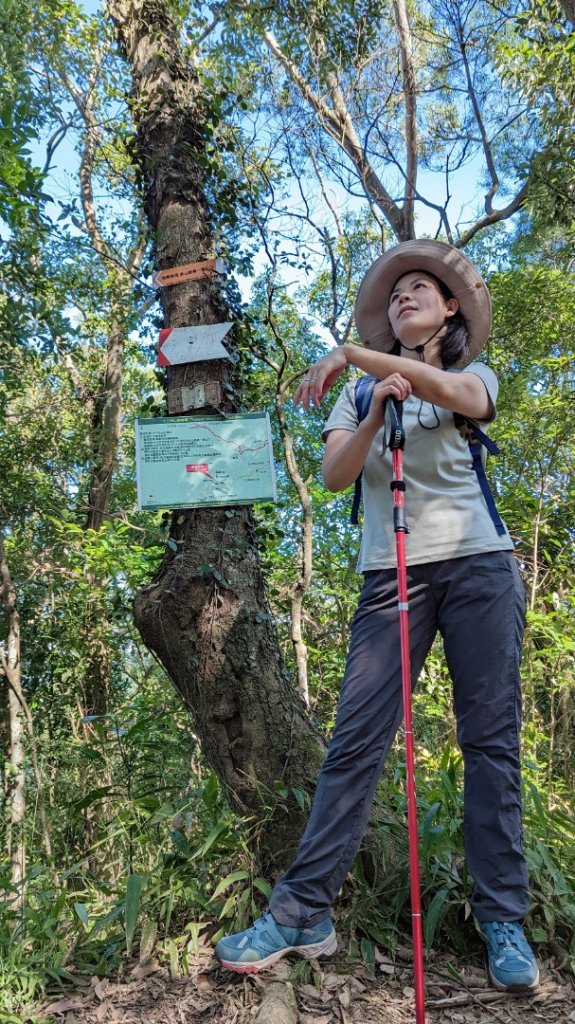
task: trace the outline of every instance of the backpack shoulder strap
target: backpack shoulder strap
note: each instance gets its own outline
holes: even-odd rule
[[[496,443],[470,419],[460,414],[454,414],[454,424],[467,441],[472,460],[472,466],[474,470],[491,518],[496,531],[499,536],[504,536],[507,532],[504,524],[498,512],[493,494],[486,475],[482,457],[482,447],[486,448],[490,453],[495,455],[499,454],[500,450]]]
[[[356,381],[355,385],[354,394],[358,420],[361,423],[368,413],[374,388],[379,379],[370,375],[365,375]]]
[[[459,413],[454,413],[454,424],[464,438],[470,443],[474,441],[479,441],[480,445],[483,445],[490,454],[495,455],[500,454],[500,450],[496,442],[477,426],[473,420]]]
[[[358,423],[361,423],[366,416],[369,410],[375,385],[379,379],[370,375],[366,375],[357,380],[355,385],[354,394],[356,409],[358,417]],[[358,525],[359,521],[359,510],[361,502],[362,486],[362,479],[363,471],[361,471],[355,481],[355,485],[353,501],[350,519],[352,525]]]

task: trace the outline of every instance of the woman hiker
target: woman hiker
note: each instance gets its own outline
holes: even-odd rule
[[[457,413],[482,426],[494,419],[498,385],[492,369],[474,360],[488,339],[491,326],[491,298],[480,275],[459,250],[438,241],[421,240],[399,244],[374,261],[360,286],[355,309],[356,327],[365,347],[343,344],[310,367],[295,394],[293,402],[316,406],[349,365],[377,378],[367,414],[359,421],[354,382],[346,384],[325,426],[324,481],[332,492],[344,490],[363,472],[364,525],[358,568],[365,579],[354,621],[334,732],[318,780],[310,818],[294,862],[273,889],[268,911],[247,930],[221,939],[214,952],[224,967],[242,973],[261,971],[292,950],[308,958],[332,954],[337,947],[330,911],[361,843],[379,776],[402,717],[401,668],[390,455],[385,446],[384,407],[388,396],[402,401],[405,434],[404,475],[409,528],[406,539],[412,680],[414,686],[438,630],[441,635],[452,681],[458,740],[464,759],[464,820],[466,859],[475,884],[471,902],[478,930],[486,943],[490,980],[498,990],[534,990],[539,980],[537,962],[523,932],[522,920],[528,908],[528,878],[522,843],[519,740],[521,705],[519,669],[526,603],[509,533],[485,495],[472,465],[468,441],[453,423]]]

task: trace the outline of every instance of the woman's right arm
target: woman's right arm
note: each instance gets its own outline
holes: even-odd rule
[[[330,491],[335,492],[343,490],[352,484],[361,472],[375,433],[366,428],[366,424],[364,420],[355,432],[341,429],[331,430],[327,438],[322,465],[322,472],[325,485]]]
[[[344,429],[332,429],[328,435],[322,465],[323,479],[328,489],[333,492],[343,490],[352,484],[361,472],[374,437],[384,424],[385,401],[390,395],[399,400],[405,399],[411,392],[411,382],[396,373],[375,385],[369,411],[355,431]]]

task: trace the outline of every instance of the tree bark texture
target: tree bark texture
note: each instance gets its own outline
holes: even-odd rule
[[[262,822],[257,836],[263,867],[283,868],[291,858],[303,821],[296,799],[288,798],[283,808],[277,804],[277,785],[308,789],[323,756],[323,745],[306,717],[305,707],[285,672],[264,590],[251,513],[244,505],[231,508],[196,509],[173,512],[168,549],[153,581],[139,593],[135,606],[136,623],[147,646],[156,653],[193,716],[203,749],[238,810]],[[191,67],[182,59],[177,31],[165,0],[108,0],[108,11],[133,78],[132,108],[136,132],[135,160],[140,172],[145,211],[155,239],[157,264],[160,270],[215,256],[206,189],[209,176],[205,144],[208,102]],[[222,322],[228,318],[219,279],[214,276],[162,289],[165,325],[174,327]],[[232,363],[225,359],[168,367],[168,390],[214,380],[222,387],[221,412],[234,411]],[[194,412],[214,412],[211,407]]]

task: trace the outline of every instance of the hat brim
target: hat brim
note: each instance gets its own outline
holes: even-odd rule
[[[388,317],[388,310],[392,291],[397,280],[405,274],[418,270],[425,271],[439,278],[458,301],[460,310],[466,321],[469,333],[468,357],[457,365],[467,365],[479,354],[489,338],[492,320],[490,295],[482,277],[461,251],[443,242],[423,239],[404,242],[392,248],[376,259],[367,272],[359,288],[355,306],[355,323],[360,338],[366,347],[383,352],[390,352],[396,343]]]

